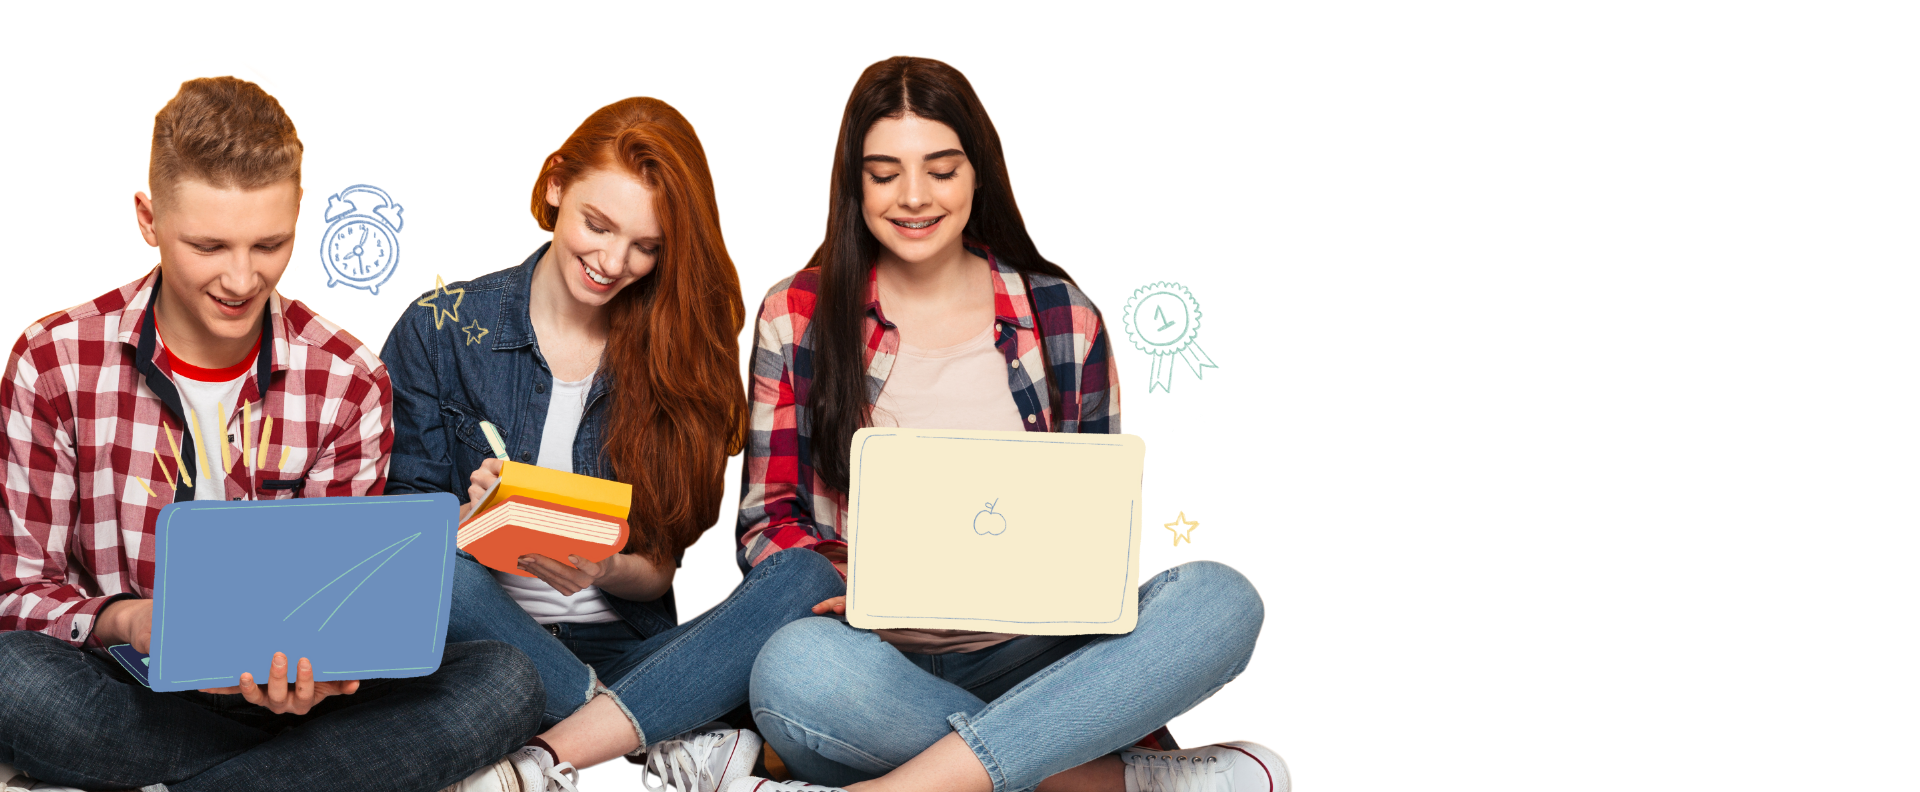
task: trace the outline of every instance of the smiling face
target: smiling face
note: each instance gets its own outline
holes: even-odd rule
[[[636,177],[620,171],[602,169],[590,171],[569,185],[549,184],[546,201],[558,210],[550,255],[571,298],[587,306],[605,306],[623,288],[653,271],[663,242],[662,231],[655,215],[653,192]]]
[[[159,212],[146,194],[136,194],[136,213],[143,237],[161,253],[162,287],[156,307],[168,347],[177,355],[196,366],[221,367],[235,363],[257,337],[269,298],[290,261],[301,191],[291,178],[256,189],[218,188],[196,179],[184,179],[171,186]]]
[[[953,128],[912,114],[879,120],[866,134],[863,155],[863,212],[868,228],[883,247],[883,254],[907,263],[918,263],[964,255],[961,236],[969,219],[976,182],[975,173]]]

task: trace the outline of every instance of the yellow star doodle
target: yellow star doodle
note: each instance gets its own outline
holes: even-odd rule
[[[1177,547],[1183,538],[1191,544],[1191,531],[1199,526],[1199,522],[1186,520],[1183,510],[1175,521],[1163,525],[1174,534],[1173,544]],[[1187,526],[1184,536],[1181,530],[1174,526],[1183,524]]]
[[[418,300],[415,304],[429,309],[433,314],[436,330],[443,328],[444,319],[450,318],[458,324],[458,308],[464,297],[464,288],[447,289],[442,278],[436,274],[436,288],[433,293]],[[437,299],[452,295],[453,301],[451,309],[436,304]]]
[[[476,317],[468,326],[462,328],[467,334],[467,344],[471,345],[481,340],[489,331],[485,328],[480,326]]]

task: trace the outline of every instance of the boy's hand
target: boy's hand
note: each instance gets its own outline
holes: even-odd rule
[[[151,633],[153,600],[149,599],[123,599],[112,602],[98,614],[95,631],[96,636],[102,645],[130,644],[134,650],[143,654],[149,654]]]
[[[470,486],[468,490],[468,502],[462,505],[459,518],[462,522],[468,517],[471,511],[479,505],[478,499],[499,479],[503,464],[499,458],[487,458],[470,476]]]
[[[287,657],[282,653],[275,653],[268,681],[264,688],[256,684],[250,672],[242,674],[239,686],[200,690],[204,693],[219,694],[241,694],[249,703],[264,707],[277,714],[305,715],[324,698],[335,695],[351,695],[359,689],[360,681],[317,682],[313,681],[311,662],[305,658],[300,658],[295,683],[290,691],[287,684]]]
[[[834,613],[844,615],[846,610],[846,596],[837,596],[824,601],[813,607],[812,611],[816,614],[823,615],[830,611]]]
[[[616,567],[620,565],[623,554],[618,553],[600,562],[592,562],[576,555],[569,555],[567,565],[544,555],[532,554],[520,557],[517,562],[518,568],[546,582],[564,596],[570,596],[589,586],[600,586],[604,580],[615,577]]]

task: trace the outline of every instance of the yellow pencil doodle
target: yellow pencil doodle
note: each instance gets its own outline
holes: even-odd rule
[[[179,445],[169,428],[162,425],[162,432],[168,440],[178,472],[181,484],[187,486],[193,486],[193,479],[184,465]]]
[[[221,461],[221,468],[223,472],[231,473],[232,469],[232,455],[230,449],[231,443],[226,432],[228,417],[223,403],[216,402],[216,413],[213,418],[215,425],[219,430],[219,434],[215,441],[220,443]]]
[[[155,458],[155,464],[163,475],[168,484],[169,488],[177,488],[172,474],[166,466],[165,460],[161,455],[157,441],[151,455]],[[165,431],[164,426],[161,431]]]
[[[471,345],[479,341],[485,337],[489,331],[485,328],[479,325],[477,317],[467,326],[462,328],[467,334],[467,344]]]
[[[1175,521],[1163,525],[1174,534],[1173,545],[1178,546],[1183,539],[1191,544],[1191,532],[1199,526],[1199,522],[1186,519],[1183,510]],[[1183,533],[1183,529],[1176,527],[1182,525],[1186,526]]]
[[[419,299],[415,304],[430,309],[434,318],[436,330],[442,329],[445,319],[451,319],[459,326],[458,308],[464,297],[464,288],[447,289],[442,278],[436,274],[436,287],[433,293]],[[442,304],[438,301],[448,297],[452,298],[450,306]]]

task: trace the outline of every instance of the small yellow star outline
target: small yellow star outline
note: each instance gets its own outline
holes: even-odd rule
[[[481,340],[489,332],[486,328],[479,326],[477,317],[467,326],[461,329],[467,333],[467,344],[471,345]]]
[[[447,289],[442,278],[436,274],[436,288],[433,293],[417,301],[416,305],[429,308],[433,315],[437,331],[442,328],[444,320],[449,318],[458,324],[458,308],[464,297],[464,288]],[[436,300],[448,296],[454,297],[451,309],[436,304]]]
[[[1173,544],[1177,547],[1184,538],[1190,545],[1191,541],[1191,531],[1200,526],[1197,521],[1186,520],[1183,510],[1175,521],[1163,525],[1174,534]],[[1175,527],[1183,524],[1187,526],[1183,535],[1182,530]]]

